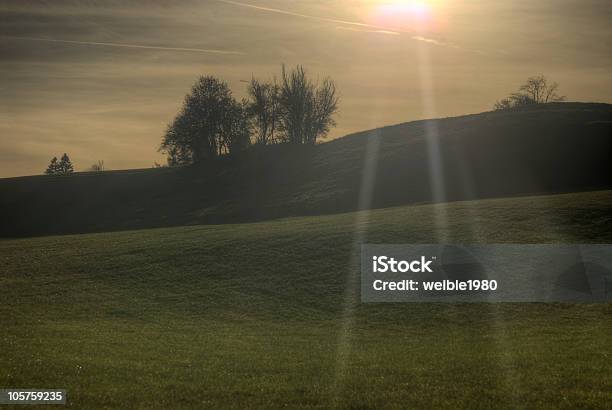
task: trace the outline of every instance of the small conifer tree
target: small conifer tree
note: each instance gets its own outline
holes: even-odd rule
[[[71,162],[71,161],[66,153],[64,153],[59,163],[59,174],[66,175],[74,172],[74,168],[72,163]]]
[[[58,173],[59,169],[59,165],[57,157],[53,157],[50,162],[45,172],[45,174],[51,175],[56,174]]]

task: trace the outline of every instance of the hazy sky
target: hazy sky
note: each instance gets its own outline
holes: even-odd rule
[[[368,128],[430,117],[459,115],[489,110],[495,100],[514,90],[528,76],[542,73],[561,84],[560,91],[572,101],[612,102],[612,2],[607,0],[475,1],[442,0],[420,1],[369,0],[347,1],[250,0],[154,1],[0,0],[0,177],[42,173],[51,157],[68,152],[79,171],[102,159],[109,169],[148,167],[164,158],[156,151],[166,126],[177,112],[185,94],[199,75],[213,74],[227,81],[237,97],[243,97],[245,85],[241,80],[279,75],[281,62],[288,65],[303,64],[313,77],[330,76],[336,81],[341,97],[338,127],[331,132],[330,139]]]

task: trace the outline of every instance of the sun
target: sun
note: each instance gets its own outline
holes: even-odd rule
[[[395,30],[424,32],[422,31],[439,31],[443,25],[445,18],[446,2],[441,0],[377,0],[368,3],[366,18],[368,23],[389,28]]]

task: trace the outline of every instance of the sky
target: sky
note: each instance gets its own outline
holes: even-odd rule
[[[245,97],[245,81],[253,77],[269,79],[280,74],[281,65],[303,65],[314,79],[333,78],[341,97],[336,128],[331,131],[327,140],[370,128],[421,119],[461,115],[489,111],[496,100],[515,90],[529,76],[543,74],[560,84],[560,91],[570,101],[612,102],[612,3],[606,0],[474,1],[442,0],[314,0],[203,0],[199,1],[141,0],[39,0],[0,0],[0,177],[41,174],[52,157],[68,153],[79,172],[102,159],[108,169],[146,168],[165,161],[157,149],[165,130],[181,106],[183,98],[199,75],[214,75],[226,81],[237,98]]]

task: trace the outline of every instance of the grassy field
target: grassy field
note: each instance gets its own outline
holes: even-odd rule
[[[382,209],[371,212],[285,219],[260,223],[184,227],[0,241],[0,387],[66,388],[71,407],[190,408],[371,407],[602,408],[612,404],[612,305],[519,304],[359,304],[357,244],[361,242],[428,243],[443,241],[469,243],[612,243],[612,190],[589,193],[463,202]],[[434,220],[447,220],[445,225],[436,227]]]

